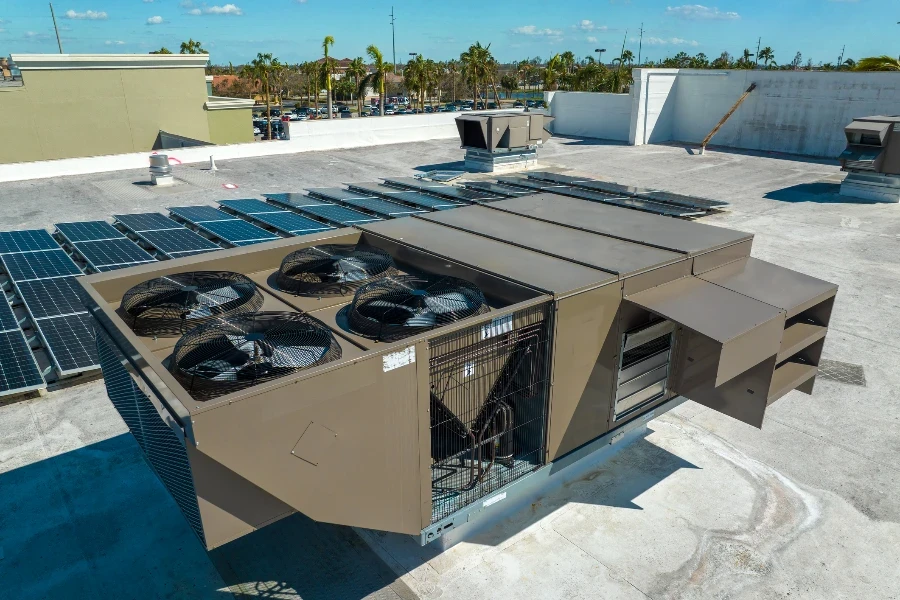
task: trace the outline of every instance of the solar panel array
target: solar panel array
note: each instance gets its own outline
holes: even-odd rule
[[[81,289],[75,279],[83,273],[45,230],[24,231],[0,232],[0,260],[27,312],[35,330],[60,377],[94,370],[99,367],[88,313],[81,299]],[[18,374],[9,379],[10,375],[0,376],[12,381],[21,374],[23,368],[27,372],[33,385],[43,386],[44,382],[34,362],[33,371],[27,358],[34,361],[24,337],[19,329],[24,347],[16,340],[11,342],[15,347],[12,351],[5,345],[0,350],[0,370],[6,371],[8,359],[10,373],[18,368]],[[82,228],[77,224],[64,224],[64,229],[76,239],[88,239],[110,234],[109,230],[101,226],[90,225]],[[4,340],[15,339],[16,335],[3,335]],[[35,371],[40,381],[39,385],[32,376]]]
[[[258,200],[226,200],[218,202],[224,207],[236,213],[240,214],[274,229],[286,235],[302,235],[335,229],[333,227]]]
[[[138,246],[106,221],[90,221],[84,222],[59,223],[55,225],[57,234],[86,262],[90,269],[96,272],[104,272],[154,262],[154,257]]]
[[[232,246],[238,247],[280,239],[278,235],[255,226],[241,219],[209,206],[190,206],[188,207],[169,207],[170,213],[214,237]]]
[[[155,248],[157,252],[168,258],[172,259],[219,250],[221,247],[204,237],[186,228],[180,224],[158,213],[138,213],[140,214],[114,215],[117,223],[150,247]]]
[[[382,218],[396,218],[424,212],[424,210],[405,205],[392,202],[384,199],[353,192],[339,188],[311,188],[306,190],[312,195],[337,203],[364,210]]]

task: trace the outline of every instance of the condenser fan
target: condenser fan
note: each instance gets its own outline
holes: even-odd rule
[[[465,280],[452,277],[426,277],[403,275],[383,278],[359,287],[347,311],[347,319],[350,330],[363,336],[382,341],[392,341],[472,316],[485,313],[489,310],[484,296],[480,289]]]
[[[395,272],[394,262],[390,255],[379,249],[366,245],[338,244],[314,246],[298,250],[288,255],[283,261],[278,274],[278,285],[282,290],[297,294],[340,295],[351,293],[360,286],[376,278],[385,276]]]
[[[131,322],[132,329],[140,335],[169,336],[180,335],[198,326],[220,318],[237,316],[256,312],[262,307],[264,300],[255,283],[245,276],[234,272],[199,271],[173,274],[146,281],[126,291],[120,306],[121,311]]]
[[[170,362],[170,369],[196,398],[205,399],[335,360],[342,356],[342,350],[328,327],[316,319],[300,313],[278,312],[260,312],[253,314],[221,320],[193,330],[180,339],[174,349]]]

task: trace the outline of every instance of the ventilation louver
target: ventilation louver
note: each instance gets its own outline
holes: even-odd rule
[[[282,262],[277,281],[279,288],[285,291],[300,295],[343,295],[353,292],[361,286],[377,278],[389,275],[396,271],[392,257],[382,250],[367,245],[340,244],[342,245],[323,245],[304,248],[289,254]]]
[[[484,295],[479,288],[464,280],[452,277],[428,277],[404,275],[378,279],[359,288],[347,310],[347,319],[351,332],[380,341],[393,341],[489,311]]]
[[[341,358],[342,350],[330,330],[321,322],[305,314],[282,312],[260,312],[255,314],[222,320],[191,331],[178,341],[171,356],[170,369],[195,399],[204,400]]]
[[[132,328],[138,335],[175,336],[183,334],[197,327],[218,319],[254,313],[262,307],[264,300],[255,283],[245,276],[234,272],[201,271],[174,274],[150,280],[133,287],[124,295],[120,308]]]

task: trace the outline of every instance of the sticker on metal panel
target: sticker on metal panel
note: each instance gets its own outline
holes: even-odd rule
[[[495,318],[489,323],[482,326],[481,339],[484,340],[506,333],[511,332],[513,328],[513,314]]]
[[[415,346],[410,346],[397,352],[387,354],[383,356],[383,371],[387,372],[410,364],[415,363]]]
[[[505,499],[508,493],[504,492],[491,497],[483,502],[483,508],[486,508],[492,505]]]

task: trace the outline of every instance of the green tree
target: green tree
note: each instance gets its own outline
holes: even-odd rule
[[[770,62],[774,63],[774,53],[771,47],[767,46],[760,50],[757,58],[764,61],[764,65],[768,68]]]
[[[274,73],[282,68],[282,64],[274,57],[272,53],[258,53],[257,57],[252,60],[250,64],[245,66],[246,74],[261,82],[265,96],[267,120],[267,125],[268,139],[272,139],[271,126],[271,110],[270,79]]]
[[[857,71],[900,71],[900,60],[890,56],[883,55],[879,56],[862,58],[852,68]]]
[[[322,46],[324,54],[324,62],[323,66],[325,70],[326,82],[327,104],[328,118],[331,119],[333,115],[332,112],[332,83],[331,64],[329,61],[329,50],[334,44],[334,37],[329,35],[323,39]]]
[[[202,43],[199,41],[195,41],[191,38],[187,41],[181,43],[180,48],[180,54],[210,54],[206,50],[202,48]]]
[[[379,90],[379,104],[380,114],[384,117],[385,84],[386,74],[393,71],[393,64],[385,62],[381,51],[374,45],[369,45],[366,50],[367,54],[372,61],[372,65],[375,71],[366,79],[370,80],[374,88]]]
[[[148,54],[172,54],[172,52],[167,48],[163,46],[159,50],[155,51],[152,51]]]

